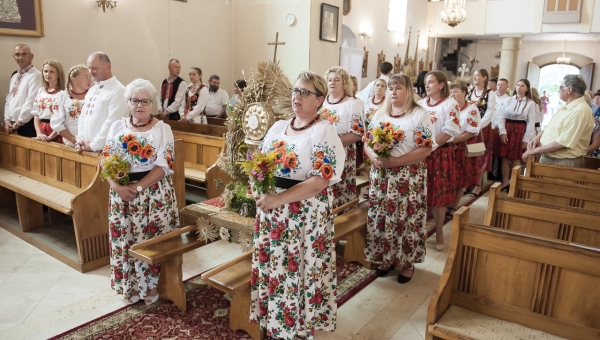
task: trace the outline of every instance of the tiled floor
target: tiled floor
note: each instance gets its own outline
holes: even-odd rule
[[[46,339],[124,306],[124,301],[110,290],[110,272],[108,266],[82,274],[0,228],[0,339],[14,340],[23,339]],[[430,297],[437,284],[444,267],[447,256],[447,250],[440,253],[428,242],[426,261],[416,266],[417,270],[410,283],[401,285],[396,282],[397,271],[392,272],[388,277],[377,279],[339,309],[336,333],[318,332],[317,339],[340,340],[344,339],[401,340],[423,340],[425,333],[425,320]],[[194,276],[241,253],[238,246],[223,241],[219,241],[184,255],[184,279]],[[487,205],[487,194],[471,205],[470,222],[482,223]],[[449,222],[444,228],[446,243],[448,243],[451,227]]]

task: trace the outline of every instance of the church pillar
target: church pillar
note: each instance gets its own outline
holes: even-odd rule
[[[519,45],[523,35],[512,35],[510,36],[501,36],[502,40],[501,57],[500,63],[499,78],[506,78],[508,81],[510,87],[514,87],[516,79],[516,72],[519,50]]]

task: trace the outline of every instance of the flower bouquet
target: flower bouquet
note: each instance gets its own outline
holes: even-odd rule
[[[101,179],[111,179],[115,181],[121,185],[125,185],[129,183],[130,164],[126,161],[118,154],[112,154],[100,162],[101,172]]]
[[[239,162],[243,170],[249,177],[253,192],[257,193],[258,195],[266,193],[273,192],[275,188],[275,171],[280,170],[283,174],[287,174],[297,166],[298,161],[296,153],[290,150],[285,141],[275,141],[272,145],[268,152],[264,153],[259,150],[252,154],[248,154],[245,160]]]
[[[400,129],[395,130],[390,122],[380,122],[379,125],[368,130],[363,139],[363,141],[368,147],[372,149],[379,158],[389,158],[391,155],[391,149],[400,142],[404,140],[404,132]],[[379,169],[379,173],[380,177],[383,177],[385,172],[384,169]]]

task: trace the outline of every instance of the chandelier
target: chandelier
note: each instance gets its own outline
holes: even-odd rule
[[[466,14],[465,5],[466,0],[444,0],[444,9],[441,13],[441,21],[449,25],[450,27],[454,27],[466,20]]]
[[[564,47],[562,57],[558,57],[556,60],[556,63],[559,64],[570,64],[570,62],[571,58],[565,57],[566,45],[566,38],[565,40]]]
[[[107,7],[111,9],[116,7],[116,5],[117,1],[109,0],[96,0],[97,5],[103,9],[103,11],[104,13]]]

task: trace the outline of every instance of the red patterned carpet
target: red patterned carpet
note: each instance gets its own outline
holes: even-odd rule
[[[49,340],[100,339],[109,339],[114,340],[123,339],[132,340],[139,339],[149,340],[170,339],[185,340],[190,339],[223,340],[251,339],[249,335],[243,331],[233,332],[229,329],[228,311],[230,304],[228,297],[221,292],[203,283],[199,276],[185,282],[187,294],[187,312],[180,312],[175,305],[170,302],[161,301],[151,306],[146,306],[142,302],[130,307],[124,308],[54,337]],[[366,269],[359,264],[354,263],[346,264],[343,259],[338,257],[337,262],[338,286],[338,306],[340,306],[376,278],[374,271]]]

